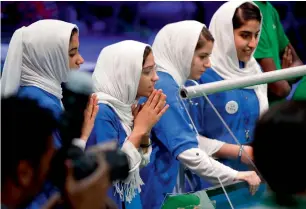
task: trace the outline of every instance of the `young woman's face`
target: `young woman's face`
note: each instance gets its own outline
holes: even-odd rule
[[[260,31],[260,24],[261,23],[256,20],[248,20],[244,25],[239,28],[234,30],[234,37],[237,54],[238,59],[243,62],[248,62],[251,58],[252,54],[256,47],[258,43],[258,35]]]
[[[213,46],[213,42],[211,41],[206,41],[204,46],[202,48],[195,50],[194,56],[193,57],[191,69],[189,77],[189,79],[196,80],[200,79],[201,75],[204,73],[207,68],[211,67],[210,58],[210,56],[212,52]]]
[[[79,38],[78,33],[74,33],[71,38],[71,40],[69,46],[69,68],[73,70],[74,69],[79,69],[81,64],[85,63],[84,62],[84,59],[82,57],[79,52]]]
[[[137,97],[149,97],[152,92],[153,92],[155,83],[159,78],[157,75],[156,70],[156,65],[154,59],[153,53],[151,52],[146,59],[144,64],[143,67],[140,79],[137,93]]]

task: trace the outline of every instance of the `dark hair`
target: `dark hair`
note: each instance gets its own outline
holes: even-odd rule
[[[271,107],[257,122],[254,134],[254,140],[252,144],[254,151],[254,160],[255,164],[265,180],[266,180],[272,191],[274,191],[277,203],[281,205],[290,205],[294,204],[294,199],[291,199],[292,195],[306,191],[306,183],[305,178],[306,174],[305,165],[306,129],[306,100],[304,101],[287,101]]]
[[[149,55],[152,51],[150,47],[148,46],[147,45],[144,51],[143,57],[143,61],[142,65],[146,64],[145,63],[145,61]]]
[[[2,129],[1,138],[2,146],[1,144],[2,171],[1,180],[2,186],[9,177],[16,182],[17,180],[17,175],[16,170],[21,160],[27,161],[32,165],[34,169],[38,169],[42,157],[47,150],[50,143],[52,134],[57,126],[57,123],[50,110],[39,107],[38,103],[34,100],[23,98],[11,97],[9,98],[4,98],[1,102],[2,108],[1,121],[2,119],[1,128]]]
[[[76,28],[74,28],[71,33],[70,40],[71,41],[72,40],[72,36],[77,33],[78,33],[78,29]]]
[[[244,25],[246,21],[255,20],[256,20],[259,22],[261,22],[261,15],[260,11],[258,7],[252,3],[248,2],[241,4],[236,10],[235,12],[232,20],[233,24],[233,28],[235,29],[239,28],[243,25]]]
[[[209,30],[205,27],[204,26],[199,37],[195,50],[197,50],[203,47],[207,41],[211,41],[214,42],[214,39],[212,35]]]

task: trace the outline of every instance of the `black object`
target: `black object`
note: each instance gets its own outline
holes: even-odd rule
[[[140,144],[140,147],[143,148],[149,148],[152,144],[152,142],[148,143],[150,144]]]
[[[85,178],[95,171],[98,165],[96,156],[92,153],[84,153],[82,149],[72,144],[73,139],[80,137],[84,118],[84,114],[83,113],[86,108],[89,98],[92,92],[91,75],[84,72],[73,72],[70,76],[69,81],[62,86],[63,90],[63,100],[62,100],[65,110],[61,118],[59,130],[62,142],[62,147],[57,152],[52,161],[50,173],[49,177],[50,181],[62,191],[64,191],[65,180],[66,176],[66,167],[64,163],[67,159],[71,159],[74,170],[74,177],[78,180]],[[129,166],[127,157],[123,152],[118,149],[110,151],[104,151],[103,153],[109,167],[110,177],[110,181],[123,180],[127,178],[129,173]]]

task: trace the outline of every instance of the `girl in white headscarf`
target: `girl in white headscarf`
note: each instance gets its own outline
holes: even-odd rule
[[[259,8],[252,2],[231,1],[222,5],[216,12],[211,20],[209,29],[215,39],[215,43],[211,57],[211,68],[207,69],[198,81],[200,84],[230,79],[235,79],[247,76],[250,76],[262,73],[260,67],[253,56],[259,39],[262,19]],[[262,84],[241,89],[237,89],[209,95],[208,97],[241,145],[246,145],[251,143],[253,139],[253,131],[255,124],[261,113],[267,110],[268,106],[267,91],[267,84]],[[191,105],[190,111],[191,115],[200,134],[210,138],[214,138],[227,143],[238,144],[221,121],[206,99],[202,98],[193,99],[192,103],[198,105]],[[225,159],[220,159],[221,162],[237,170],[248,170],[249,168],[241,162],[240,157],[231,160]],[[253,149],[249,146],[241,146],[251,155]],[[208,186],[207,183],[202,182],[203,184],[196,189],[201,189]],[[194,85],[192,82],[186,85]]]
[[[126,153],[129,159],[130,169],[130,176],[123,182],[114,182],[114,186],[109,195],[115,200],[119,208],[128,208],[141,209],[142,207],[139,194],[141,190],[140,186],[144,184],[139,174],[140,168],[148,164],[152,148],[149,138],[149,134],[152,127],[159,119],[169,106],[165,106],[166,96],[161,92],[154,89],[155,82],[159,79],[156,73],[156,67],[151,47],[143,43],[127,40],[105,47],[100,53],[93,75],[93,80],[94,90],[98,97],[99,103],[99,110],[92,133],[87,143],[87,147],[110,140],[117,139],[122,151]],[[135,108],[138,97],[149,97],[146,103]]]
[[[15,31],[11,39],[6,59],[4,65],[1,81],[1,92],[2,96],[7,96],[15,94],[20,97],[26,97],[37,100],[40,106],[50,109],[58,120],[63,110],[61,101],[62,97],[62,91],[61,84],[67,81],[68,73],[72,70],[78,68],[84,61],[78,50],[79,46],[78,29],[76,25],[62,21],[49,19],[51,20],[40,20],[26,27],[22,27]],[[91,97],[86,111],[82,133],[79,140],[75,140],[75,144],[85,149],[85,144],[93,127],[93,124],[98,108],[95,97]],[[39,208],[47,201],[48,195],[41,193],[33,202],[30,208]],[[53,136],[56,148],[61,146],[61,139],[57,130]]]
[[[179,87],[185,83],[188,78],[195,79],[199,79],[201,75],[209,65],[209,56],[211,53],[213,45],[213,38],[205,25],[196,21],[182,21],[176,23],[168,24],[159,31],[153,43],[153,49],[157,65],[158,75],[160,79],[156,82],[156,87],[162,89],[167,96],[168,110],[158,123],[153,127],[152,132],[153,151],[151,157],[151,163],[141,171],[142,176],[146,183],[141,194],[143,204],[145,208],[160,208],[166,194],[173,191],[178,173],[179,161],[198,175],[214,183],[218,183],[218,176],[223,183],[233,182],[235,180],[243,180],[255,187],[261,182],[255,172],[238,172],[214,160],[211,155],[217,156],[236,157],[239,151],[239,146],[205,138],[197,135],[188,116],[179,99]]]

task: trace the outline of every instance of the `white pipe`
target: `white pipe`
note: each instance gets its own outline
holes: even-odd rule
[[[230,90],[235,89],[267,83],[270,83],[281,80],[285,80],[302,76],[306,76],[306,65],[295,67],[286,69],[273,71],[260,74],[252,76],[248,76],[230,80],[225,80],[204,84],[193,86],[186,87],[184,86],[180,88],[180,96],[185,99],[186,98],[192,98],[199,97],[203,96],[203,93],[208,94],[206,95]],[[205,77],[205,72],[204,75]]]

